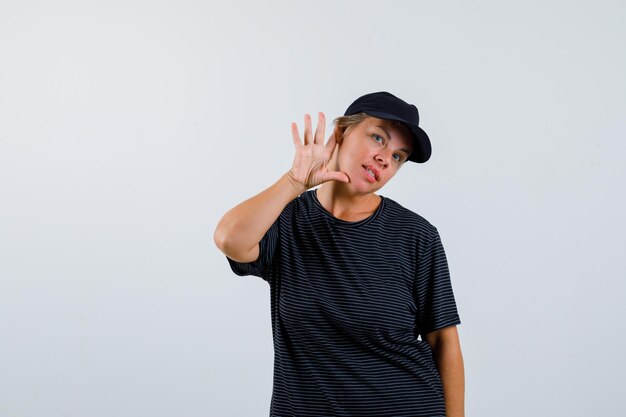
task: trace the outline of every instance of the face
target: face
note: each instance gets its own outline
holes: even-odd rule
[[[336,164],[336,169],[345,172],[350,179],[350,184],[357,192],[366,193],[374,192],[383,187],[397,172],[408,157],[412,149],[412,141],[408,132],[394,126],[389,121],[372,117],[368,117],[357,125],[348,129],[344,134],[338,145]]]

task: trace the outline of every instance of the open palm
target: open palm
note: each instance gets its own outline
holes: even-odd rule
[[[325,118],[324,113],[319,112],[315,135],[312,134],[311,118],[309,114],[306,114],[304,120],[304,142],[302,141],[295,121],[291,124],[293,140],[296,149],[293,165],[290,171],[290,175],[292,179],[302,185],[307,189],[328,181],[334,180],[344,182],[349,182],[349,178],[345,173],[328,169],[328,163],[331,157],[336,144],[336,139],[334,133],[330,136],[325,146],[324,144],[325,126]]]

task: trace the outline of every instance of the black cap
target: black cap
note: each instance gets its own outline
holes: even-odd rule
[[[346,116],[362,112],[374,117],[401,122],[409,128],[413,134],[413,152],[409,155],[408,160],[420,163],[426,162],[431,157],[431,144],[427,134],[419,126],[419,114],[416,106],[408,103],[388,92],[376,92],[364,95],[355,100],[348,108],[344,114]]]

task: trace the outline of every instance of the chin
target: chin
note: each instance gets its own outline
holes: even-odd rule
[[[354,191],[355,191],[361,194],[367,194],[374,193],[379,190],[383,186],[378,186],[378,184],[360,184],[357,186],[353,187]]]

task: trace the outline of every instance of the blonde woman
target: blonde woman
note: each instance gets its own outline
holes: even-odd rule
[[[272,327],[275,348],[273,390],[269,416],[286,417],[327,416],[464,417],[464,369],[457,328],[460,323],[443,246],[437,228],[420,215],[377,193],[405,163],[425,163],[431,155],[431,142],[420,126],[417,107],[387,92],[376,92],[360,97],[350,105],[343,116],[336,119],[333,131],[325,144],[325,116],[320,112],[314,135],[310,115],[305,115],[302,137],[296,124],[291,123],[295,152],[292,168],[267,189],[238,205],[226,213],[217,226],[214,238],[219,249],[225,254],[232,269],[237,275],[257,275],[270,285]]]

